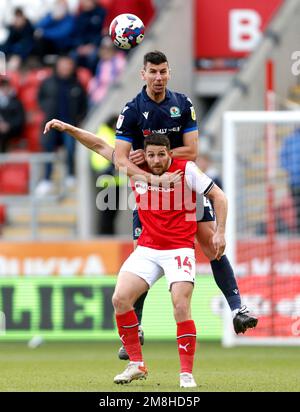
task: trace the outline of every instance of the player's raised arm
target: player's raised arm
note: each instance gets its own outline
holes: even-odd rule
[[[52,129],[67,133],[73,137],[82,144],[88,148],[94,151],[108,160],[112,161],[113,154],[115,149],[111,146],[100,137],[92,133],[82,129],[56,119],[52,119],[52,120],[46,123],[44,130],[44,134],[48,132]]]

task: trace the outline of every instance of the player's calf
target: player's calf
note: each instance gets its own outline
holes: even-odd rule
[[[118,352],[118,356],[120,360],[129,360],[129,356],[124,346],[122,345],[119,350]],[[143,345],[144,343],[144,333],[143,329],[141,325],[139,325],[138,329],[138,333],[140,344]]]

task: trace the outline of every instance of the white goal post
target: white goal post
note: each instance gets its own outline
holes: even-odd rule
[[[235,335],[232,325],[232,318],[228,305],[224,304],[224,320],[223,345],[227,347],[238,345],[300,345],[300,243],[299,208],[297,220],[297,201],[291,187],[292,178],[289,173],[294,166],[295,159],[293,149],[300,148],[300,111],[237,111],[225,113],[223,119],[223,182],[229,208],[226,231],[227,246],[226,253],[232,264],[236,275],[243,303],[247,305],[259,319],[257,328],[248,330],[244,335]],[[293,139],[299,139],[299,144],[293,146]]]

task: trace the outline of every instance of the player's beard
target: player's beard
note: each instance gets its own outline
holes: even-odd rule
[[[166,170],[165,171],[163,167],[153,167],[152,169],[152,173],[155,175],[162,175]]]

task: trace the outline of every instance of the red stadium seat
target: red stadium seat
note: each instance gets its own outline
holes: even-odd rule
[[[6,219],[6,207],[5,205],[1,205],[0,203],[0,225],[3,225],[5,223]]]
[[[92,77],[92,75],[90,71],[86,68],[82,67],[79,67],[77,70],[77,78],[78,80],[84,88],[86,91],[88,87],[88,85]]]
[[[19,164],[15,164],[11,163],[0,166],[0,194],[5,195],[17,195],[24,194],[28,193],[29,173],[29,166],[27,163]]]
[[[29,123],[25,126],[24,135],[26,136],[27,142],[27,149],[31,152],[41,152],[42,150],[40,143],[41,128],[42,126],[41,121],[37,121],[36,123]]]

